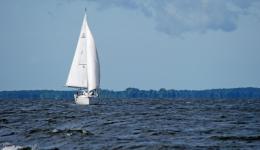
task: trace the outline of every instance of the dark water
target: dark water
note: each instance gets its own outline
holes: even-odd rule
[[[30,149],[149,149],[248,149],[260,149],[260,100],[256,101],[250,100],[231,100],[227,101],[221,100],[217,101],[195,100],[193,101],[177,100],[110,100],[102,101],[99,105],[81,106],[76,105],[71,101],[59,101],[51,100],[39,101],[35,100],[33,101],[25,100],[21,101],[7,100],[0,100],[0,148],[22,147]]]

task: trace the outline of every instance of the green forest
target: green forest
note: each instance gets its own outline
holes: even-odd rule
[[[169,90],[162,88],[159,90],[142,90],[135,88],[128,88],[123,91],[117,91],[102,89],[99,90],[99,97],[106,99],[163,99],[182,100],[180,99],[191,100],[195,99],[208,100],[231,99],[237,100],[244,99],[248,100],[253,99],[260,99],[260,88],[255,88],[250,87],[246,88],[242,88],[220,89],[198,90],[177,90],[169,89]],[[24,99],[33,100],[47,100],[51,99],[56,100],[69,100],[73,99],[73,95],[77,91],[66,91],[44,90],[23,90],[19,91],[0,91],[0,99],[21,100],[26,100]]]

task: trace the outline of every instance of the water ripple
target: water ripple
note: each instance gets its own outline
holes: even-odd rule
[[[0,148],[5,149],[10,148],[45,149],[111,149],[115,150],[120,149],[219,149],[260,149],[260,101],[246,100],[229,101],[219,100],[212,101],[208,100],[194,100],[190,101],[180,100],[103,100],[99,104],[87,106],[74,105],[73,101],[51,100],[38,101],[24,100],[0,100]]]

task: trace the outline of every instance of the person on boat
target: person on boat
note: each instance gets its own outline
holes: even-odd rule
[[[93,90],[89,92],[90,96],[94,96],[94,91]]]
[[[76,97],[80,96],[79,95],[79,92],[77,90]]]
[[[85,91],[83,91],[82,95],[86,95],[89,94]]]
[[[95,90],[91,90],[89,93],[90,96],[92,97],[96,97],[97,95],[97,91]]]

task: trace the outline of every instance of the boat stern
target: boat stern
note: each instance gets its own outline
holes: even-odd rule
[[[88,96],[84,95],[76,95],[75,93],[74,97],[75,101],[76,104],[83,105],[89,105],[90,103],[90,98]]]

